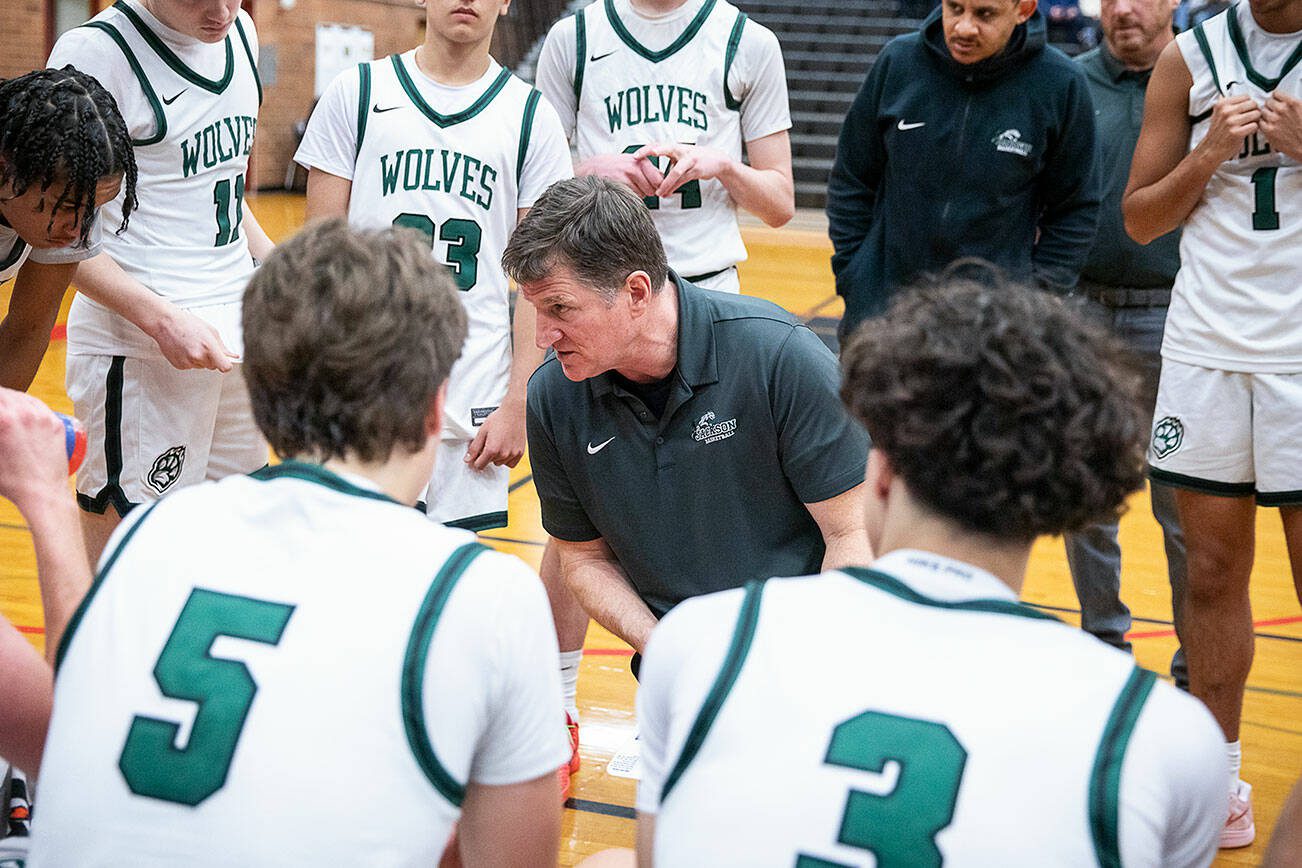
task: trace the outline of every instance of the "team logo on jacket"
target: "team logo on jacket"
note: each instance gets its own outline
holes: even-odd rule
[[[733,419],[721,422],[716,422],[716,413],[707,411],[697,422],[693,435],[695,441],[705,443],[711,443],[732,437],[735,433],[737,428],[737,419]]]
[[[159,494],[163,493],[175,483],[181,474],[185,458],[186,449],[184,445],[170,447],[156,458],[147,476],[147,481]]]
[[[1010,153],[1025,157],[1030,155],[1032,150],[1032,144],[1022,140],[1020,131],[1016,129],[1008,129],[994,137],[992,141],[998,152]]]
[[[1182,444],[1184,431],[1182,423],[1177,417],[1169,416],[1162,419],[1155,424],[1152,439],[1152,452],[1159,459],[1165,458],[1180,448]]]

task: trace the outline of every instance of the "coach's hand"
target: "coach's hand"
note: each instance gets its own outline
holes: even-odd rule
[[[721,151],[708,147],[668,142],[660,142],[644,146],[633,155],[646,161],[646,165],[655,166],[651,162],[651,157],[666,157],[672,166],[660,181],[654,195],[661,197],[671,196],[682,185],[694,180],[721,179],[733,166],[733,161]]]
[[[1262,115],[1261,109],[1249,95],[1222,98],[1214,106],[1207,135],[1194,150],[1204,153],[1216,161],[1217,165],[1236,156],[1242,150],[1244,138],[1256,132]]]
[[[515,467],[523,456],[526,442],[525,419],[525,405],[523,401],[514,401],[508,396],[499,407],[487,416],[467,451],[465,459],[475,470],[483,470],[490,464]]]
[[[1296,160],[1302,161],[1302,99],[1275,91],[1262,107],[1260,127],[1272,148]]]
[[[11,500],[26,517],[42,500],[72,500],[68,488],[68,460],[63,423],[43,402],[22,392],[0,388],[0,495]]]
[[[660,180],[659,173],[650,178],[645,171],[645,161],[640,160],[633,154],[620,153],[616,154],[597,154],[575,166],[575,174],[579,176],[595,175],[626,184],[640,196],[645,197],[656,195],[656,187]]]
[[[216,328],[188,311],[169,305],[169,310],[158,318],[146,331],[157,343],[163,355],[172,366],[178,370],[201,369],[212,369],[223,373],[229,372],[238,357],[226,348]]]

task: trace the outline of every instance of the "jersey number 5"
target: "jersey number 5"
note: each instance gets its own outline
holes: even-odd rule
[[[834,731],[825,760],[827,764],[882,774],[889,760],[898,764],[898,777],[893,791],[883,796],[851,789],[838,837],[840,844],[873,852],[878,868],[901,868],[905,866],[940,866],[943,860],[934,838],[951,823],[968,754],[947,726],[936,722],[866,711],[839,724]],[[800,853],[795,868],[847,868],[843,864]]]
[[[482,231],[480,226],[472,220],[461,218],[445,220],[439,230],[438,239],[449,243],[446,263],[453,271],[457,287],[460,291],[469,291],[477,284],[477,258],[482,242]],[[411,213],[402,213],[393,220],[393,225],[415,229],[425,235],[432,245],[435,236],[435,222],[426,215]]]
[[[185,747],[177,747],[180,723],[139,715],[133,719],[118,765],[132,793],[195,807],[224,787],[234,753],[258,687],[244,662],[211,656],[212,645],[221,636],[278,646],[294,606],[194,588],[184,606],[152,672],[163,696],[197,703],[197,708]]]

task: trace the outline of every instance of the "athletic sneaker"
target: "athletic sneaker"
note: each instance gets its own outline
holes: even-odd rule
[[[11,838],[11,837],[26,838],[30,833],[31,805],[25,776],[17,769],[11,767],[11,771],[5,809],[5,818],[4,829],[0,831],[0,837]]]
[[[1236,792],[1229,795],[1228,802],[1228,818],[1220,837],[1219,847],[1223,849],[1245,847],[1253,843],[1255,836],[1255,827],[1250,798],[1251,794],[1251,785],[1240,781]]]
[[[579,750],[579,723],[566,711],[566,721],[571,747],[571,756],[568,768],[571,774],[577,773],[581,764],[581,760]]]

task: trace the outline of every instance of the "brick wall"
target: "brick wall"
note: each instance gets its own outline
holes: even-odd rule
[[[260,0],[255,6],[255,18],[261,45],[276,47],[276,83],[265,87],[254,152],[251,185],[255,189],[278,188],[283,184],[287,166],[296,148],[293,125],[306,116],[313,102],[315,28],[317,23],[339,23],[362,27],[374,33],[376,57],[407,50],[424,39],[424,9],[406,2],[394,3],[383,0],[298,0],[292,9],[284,10],[276,0]]]
[[[4,34],[4,45],[0,57],[0,78],[12,78],[43,67],[47,55],[46,44],[46,29],[45,0],[0,0],[0,34]]]

